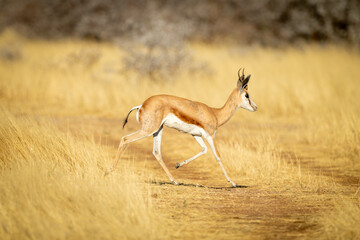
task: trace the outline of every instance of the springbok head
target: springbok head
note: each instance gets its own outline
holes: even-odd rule
[[[238,78],[237,85],[238,91],[241,97],[241,100],[238,106],[238,108],[240,107],[253,112],[257,110],[257,106],[256,105],[250,98],[250,96],[248,92],[248,83],[250,79],[251,75],[248,75],[246,78],[244,74],[244,68],[242,71],[242,75],[240,75],[241,67],[238,72]]]

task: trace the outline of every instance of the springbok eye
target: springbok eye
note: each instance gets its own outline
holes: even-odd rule
[[[247,92],[245,95],[246,98],[249,98],[249,94]]]

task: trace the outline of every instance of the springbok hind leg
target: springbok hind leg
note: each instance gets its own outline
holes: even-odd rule
[[[202,151],[194,156],[180,163],[176,163],[175,169],[176,168],[178,168],[194,160],[207,152],[207,147],[203,140],[200,136],[193,136],[195,139],[199,144],[202,148]]]
[[[168,169],[163,161],[161,153],[161,140],[163,128],[163,126],[161,126],[158,131],[153,134],[153,154],[157,160],[160,164],[163,169],[166,173],[170,180],[173,184],[178,185],[178,184],[174,179],[174,178]]]
[[[138,131],[123,137],[122,138],[118,147],[118,148],[114,163],[113,163],[112,167],[107,170],[106,171],[104,175],[105,176],[112,172],[115,169],[120,158],[122,153],[123,153],[126,148],[128,144],[135,141],[146,137],[152,135],[152,133],[147,132],[143,130],[140,130]]]

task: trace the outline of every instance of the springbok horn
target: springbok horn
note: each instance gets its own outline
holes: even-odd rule
[[[238,76],[240,80],[241,77],[240,76],[241,67],[238,72]]]
[[[244,79],[244,71],[245,67],[242,72],[242,76]]]

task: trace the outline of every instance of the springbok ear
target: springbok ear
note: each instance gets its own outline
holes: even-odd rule
[[[247,76],[242,83],[241,88],[241,90],[245,89],[247,86],[251,76],[251,74]]]

